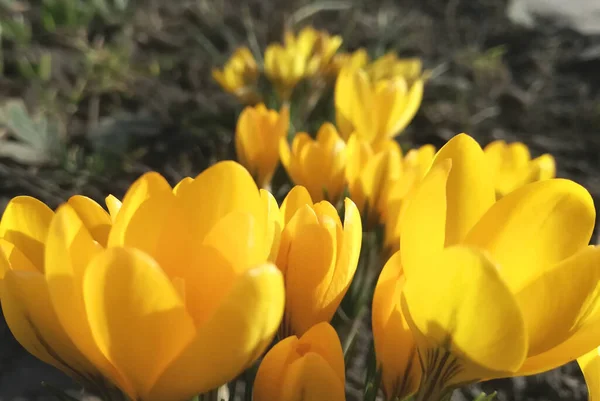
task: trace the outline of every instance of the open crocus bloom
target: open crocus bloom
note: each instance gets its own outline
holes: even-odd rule
[[[277,204],[270,194],[259,191],[248,172],[235,162],[221,162],[192,179],[185,179],[174,189],[157,173],[147,173],[132,185],[121,203],[114,197],[107,198],[112,217],[90,199],[77,196],[54,212],[33,197],[18,197],[9,202],[0,224],[0,284],[2,308],[7,322],[16,339],[36,357],[63,370],[100,393],[109,382],[134,400],[181,401],[210,390],[234,378],[261,354],[274,336],[283,314],[284,294],[282,275],[268,260],[279,235],[275,220]]]
[[[458,384],[499,377],[539,373],[569,362],[598,346],[600,341],[600,249],[588,246],[595,222],[595,211],[591,195],[580,185],[564,179],[551,179],[523,186],[496,202],[494,188],[482,150],[472,138],[463,133],[453,138],[438,152],[431,168],[419,187],[411,196],[402,223],[400,254],[406,280],[402,297],[404,315],[415,336],[424,366],[424,376],[417,399],[433,399]]]
[[[346,140],[354,133],[374,145],[396,136],[412,121],[421,103],[424,83],[422,78],[411,80],[402,76],[395,76],[389,79],[372,80],[364,69],[349,66],[342,68],[336,81],[335,92],[336,123],[340,131],[341,136]]]
[[[225,91],[234,95],[243,103],[251,104],[256,102],[259,98],[257,91],[257,81],[260,73],[255,59],[250,50],[246,47],[239,47],[233,54],[220,71],[218,68],[213,68],[212,73],[213,77]]]
[[[328,323],[322,322],[312,327],[303,335],[299,339],[296,335],[285,338],[275,345],[265,356],[258,370],[254,384],[253,399],[257,401],[290,401],[302,399],[314,401],[345,401],[344,387],[345,381],[344,356],[339,338],[334,328]]]

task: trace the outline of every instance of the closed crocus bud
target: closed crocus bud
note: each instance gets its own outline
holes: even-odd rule
[[[485,156],[489,166],[491,176],[495,185],[496,194],[498,198],[502,197],[516,189],[530,183],[555,177],[555,164],[554,159],[550,154],[545,154],[537,158],[532,160],[529,149],[525,144],[518,142],[508,144],[502,140],[497,140],[487,145],[484,149]]]
[[[281,139],[286,138],[289,126],[289,110],[285,105],[280,112],[269,110],[262,104],[255,107],[248,107],[243,110],[238,120],[235,137],[235,145],[238,161],[247,168],[255,179],[259,187],[264,188],[268,187],[279,161],[279,144]]]
[[[266,355],[259,366],[253,388],[253,400],[258,401],[296,401],[300,400],[323,401],[345,401],[345,373],[343,352],[338,335],[330,324],[323,322],[311,327],[302,337],[291,336],[284,339],[275,345]]]
[[[0,223],[0,279],[2,309],[9,327],[17,340],[36,357],[63,370],[94,391],[110,386],[118,388],[134,401],[181,401],[216,388],[237,376],[266,349],[280,325],[285,301],[282,275],[275,265],[268,263],[279,235],[277,206],[269,193],[259,191],[247,170],[235,162],[227,161],[214,165],[193,179],[185,178],[174,189],[157,173],[146,173],[130,187],[121,203],[110,196],[111,216],[89,198],[75,197],[54,212],[33,197],[17,197],[8,204]]]
[[[296,186],[289,192],[282,205],[281,210],[284,226],[281,236],[280,248],[276,263],[284,276],[286,291],[286,310],[280,333],[282,337],[293,334],[301,335],[317,323],[330,321],[348,289],[356,270],[361,247],[362,231],[360,215],[354,203],[349,199],[345,199],[345,213],[343,225],[335,208],[328,202],[324,201],[314,204],[308,192],[304,187]]]
[[[343,138],[347,140],[352,133],[373,144],[377,144],[398,135],[411,122],[421,103],[423,91],[423,79],[419,78],[413,82],[402,76],[396,76],[392,78],[372,81],[365,70],[351,67],[346,67],[341,70],[336,82],[335,93],[336,122]]]
[[[214,68],[212,72],[213,77],[225,91],[234,95],[242,102],[248,104],[253,104],[258,100],[259,96],[256,89],[259,72],[257,64],[250,50],[246,47],[239,47],[232,55],[225,65],[221,70]]]
[[[438,399],[426,395],[434,393],[442,396],[457,384],[501,377],[541,373],[567,363],[597,347],[600,336],[600,308],[596,294],[600,289],[600,249],[588,245],[593,231],[596,215],[592,198],[584,188],[568,179],[550,179],[525,185],[496,201],[495,189],[483,151],[471,137],[462,133],[450,140],[437,154],[429,171],[419,186],[408,199],[402,222],[400,254],[406,282],[403,292],[403,311],[417,342],[425,374],[416,399]],[[442,383],[434,372],[449,371]]]
[[[390,187],[401,175],[402,154],[399,145],[393,140],[385,141],[379,146],[375,148],[368,142],[353,134],[348,141],[347,148],[346,178],[348,185],[350,196],[357,206],[363,217],[363,221],[367,227],[371,228],[379,223],[384,205],[384,197]]]
[[[345,186],[345,171],[347,160],[346,144],[339,136],[335,127],[331,123],[326,123],[321,126],[314,141],[308,134],[303,132],[296,134],[293,140],[291,150],[286,139],[280,140],[280,155],[282,163],[294,184],[301,185],[307,188],[314,201],[327,200],[334,204],[340,199]]]
[[[402,293],[405,284],[405,280],[400,259],[400,254],[396,253],[385,265],[378,280],[373,297],[372,316],[372,328],[378,369],[381,373],[384,394],[386,400],[404,399],[416,391],[421,377],[421,370],[414,338],[403,314],[401,305]]]

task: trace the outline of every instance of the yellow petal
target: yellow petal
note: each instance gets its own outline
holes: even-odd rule
[[[354,68],[350,67],[346,67],[341,70],[336,81],[335,95],[336,124],[340,132],[341,137],[346,141],[354,130],[352,120],[352,111],[354,95]]]
[[[304,400],[319,401],[345,401],[344,383],[340,381],[333,370],[327,363],[322,356],[314,352],[309,352],[292,363],[286,373],[283,383],[280,401],[300,401]]]
[[[188,236],[202,241],[205,236],[221,218],[233,211],[247,212],[256,217],[261,224],[266,220],[266,210],[264,210],[259,191],[249,172],[240,164],[230,161],[224,161],[211,166],[196,177],[194,182],[190,184],[188,189],[181,194],[180,203],[189,224]]]
[[[114,222],[117,215],[122,205],[121,201],[114,196],[110,195],[105,198],[105,202],[110,215],[112,221]]]
[[[474,139],[465,134],[459,134],[451,139],[437,154],[433,162],[433,166],[443,163],[445,159],[452,159],[452,169],[448,177],[446,193],[447,208],[445,245],[449,246],[460,243],[468,232],[496,200],[494,185],[490,178],[484,154],[479,145]]]
[[[440,251],[444,248],[446,225],[446,185],[452,165],[452,161],[448,159],[443,163],[438,162],[430,171],[407,201],[406,209],[402,217],[400,244],[403,265],[406,276],[411,276],[412,270],[420,268],[419,264],[433,253]]]
[[[321,322],[310,328],[298,341],[298,352],[302,355],[303,349],[307,349],[320,355],[329,365],[341,383],[345,383],[345,371],[343,350],[337,333],[333,327],[327,322]]]
[[[445,386],[470,381],[506,376],[520,368],[527,354],[527,339],[525,323],[516,300],[500,277],[495,267],[483,253],[471,248],[457,246],[447,248],[422,265],[407,278],[403,293],[403,311],[416,338],[425,373],[434,369],[430,358],[441,351],[451,353],[446,363],[457,364],[461,368],[455,370],[455,376],[447,378]],[[444,358],[433,358],[438,362]]]
[[[167,369],[159,379],[146,401],[180,401],[222,385],[235,377],[251,364],[264,350],[272,339],[281,321],[284,304],[284,288],[281,274],[274,265],[266,264],[249,270],[237,279],[233,287],[210,320],[198,328],[198,334],[192,342]],[[223,347],[223,339],[227,339],[227,346]]]
[[[355,204],[347,197],[344,202],[345,210],[343,228],[343,234],[341,240],[338,233],[337,246],[337,259],[334,273],[322,300],[325,305],[330,305],[336,309],[345,295],[351,283],[356,271],[360,254],[362,241],[362,227],[360,214]],[[339,221],[336,215],[334,220]],[[331,209],[335,210],[332,206]]]
[[[584,376],[588,391],[588,401],[595,401],[599,399],[600,395],[600,348],[595,348],[577,360]]]
[[[55,366],[77,379],[90,381],[98,373],[71,341],[60,324],[50,300],[46,283],[43,275],[39,272],[21,271],[11,271],[7,272],[2,282],[2,307],[8,325],[17,340],[31,353],[42,360]]]
[[[99,205],[93,200],[87,197],[79,195],[75,195],[68,200],[68,204],[74,209],[85,226],[95,240],[104,247],[107,245],[108,236],[112,225],[111,219],[108,213]]]
[[[45,274],[50,298],[58,319],[70,339],[88,360],[102,372],[104,376],[110,378],[115,384],[134,397],[135,393],[121,373],[117,371],[102,353],[95,342],[89,324],[84,302],[82,282],[86,270],[91,260],[101,252],[101,248],[95,243],[86,226],[72,206],[69,204],[60,206],[50,226],[45,255]]]
[[[497,202],[481,219],[468,235],[464,242],[490,251],[494,261],[500,266],[502,275],[514,293],[555,264],[570,256],[588,244],[592,233],[595,221],[595,211],[593,201],[589,193],[581,186],[571,181],[560,179],[553,179],[527,185],[509,194]]]
[[[269,262],[275,263],[279,249],[281,238],[281,234],[283,227],[283,216],[279,209],[277,202],[273,195],[269,192],[263,189],[260,190],[261,199],[263,202],[267,211],[267,233],[266,244],[271,244],[271,247],[268,258]]]
[[[0,223],[0,237],[15,245],[33,264],[42,273],[44,268],[43,263],[44,246],[46,239],[49,225],[54,213],[50,208],[40,201],[34,198],[27,196],[19,196],[12,199],[6,207]]]
[[[284,200],[281,206],[280,210],[285,224],[289,222],[299,208],[305,205],[313,206],[313,202],[307,189],[300,185],[296,185],[289,191]]]
[[[109,235],[108,246],[118,246],[124,244],[124,236],[131,219],[138,209],[147,199],[167,192],[171,193],[172,189],[166,180],[158,173],[153,172],[145,174],[133,183],[127,192],[123,200],[122,205],[114,218],[114,223]]]
[[[393,109],[386,129],[387,137],[392,137],[397,135],[405,129],[413,119],[421,105],[423,95],[424,83],[420,78],[411,87],[403,100],[400,108]]]
[[[173,189],[173,193],[176,195],[180,195],[180,192],[185,190],[193,183],[194,179],[190,177],[185,177],[177,183]]]
[[[13,244],[5,240],[0,238],[0,249],[5,257],[5,261],[8,262],[8,268],[11,270],[18,270],[36,272],[40,272],[27,257]]]
[[[583,353],[597,344],[584,340],[579,332],[588,329],[593,325],[597,326],[595,333],[600,337],[600,312],[594,313],[594,308],[600,309],[600,305],[596,306],[600,300],[600,248],[587,248],[541,274],[515,294],[525,319],[529,335],[529,355],[534,356],[551,349],[573,336],[579,336],[578,350],[572,349],[573,353]],[[564,363],[570,362],[566,359]]]
[[[286,258],[285,263],[278,262],[278,266],[284,268],[286,288],[286,327],[285,334],[294,334],[301,335],[313,325],[322,321],[328,321],[332,318],[337,306],[332,298],[327,296],[329,302],[325,303],[325,296],[331,282],[336,264],[337,234],[337,226],[335,221],[330,218],[324,219],[319,225],[313,210],[305,206],[293,216],[299,222],[286,228],[284,234],[292,236],[288,250],[283,247],[280,253]],[[291,227],[295,227],[295,231],[291,232]]]
[[[203,244],[219,250],[237,272],[241,272],[258,264],[265,262],[268,258],[271,251],[271,243],[267,243],[267,224],[259,221],[251,214],[237,211],[229,214],[219,220],[205,238]]]
[[[280,341],[265,355],[260,364],[254,381],[252,398],[256,401],[280,401],[283,381],[286,371],[287,365],[298,357],[296,353],[298,342],[297,336],[290,336]]]
[[[151,257],[137,249],[110,248],[94,259],[85,274],[83,286],[87,315],[94,339],[102,352],[131,382],[140,399],[148,399],[147,395],[157,379],[172,361],[188,344],[195,334],[193,321],[186,311],[182,300],[166,275]]]
[[[401,304],[402,291],[406,280],[403,273],[400,257],[400,253],[395,253],[385,265],[378,280],[373,297],[372,318],[372,326],[376,357],[382,372],[382,378],[383,388],[387,399],[393,399],[397,396],[401,399],[416,391],[421,377],[421,371],[415,341],[407,322],[403,315]]]
[[[536,180],[542,180],[554,178],[556,175],[556,166],[555,161],[553,156],[549,154],[545,154],[531,161],[536,169],[537,173]]]

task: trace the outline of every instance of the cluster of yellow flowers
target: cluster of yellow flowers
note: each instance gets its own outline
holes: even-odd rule
[[[147,173],[134,182],[122,200],[108,195],[105,208],[85,196],[74,196],[54,211],[33,197],[19,196],[10,201],[0,221],[0,299],[4,316],[15,338],[32,354],[72,376],[105,401],[187,401],[200,394],[210,394],[259,363],[255,377],[245,376],[247,391],[255,401],[345,401],[345,358],[352,338],[334,322],[346,299],[357,303],[350,286],[361,276],[362,301],[371,312],[377,375],[367,377],[365,401],[374,401],[380,386],[386,400],[442,401],[457,387],[483,380],[540,373],[579,358],[592,395],[600,392],[600,249],[589,245],[596,217],[593,199],[585,189],[572,181],[555,178],[554,159],[548,154],[532,160],[526,145],[496,141],[483,148],[471,137],[460,133],[438,150],[429,144],[404,153],[393,139],[412,119],[421,101],[423,81],[420,63],[389,54],[370,63],[364,51],[336,56],[341,39],[307,28],[297,38],[286,34],[285,45],[272,45],[265,54],[265,69],[280,95],[287,98],[300,79],[336,73],[335,95],[336,125],[325,121],[314,138],[304,131],[290,134],[290,108],[286,103],[278,112],[261,104],[247,107],[239,117],[235,137],[238,161],[220,161],[193,178],[187,177],[172,187],[159,173]],[[241,99],[248,99],[259,74],[254,58],[242,47],[215,79]],[[293,184],[280,204],[269,190],[280,161]],[[368,263],[364,247],[375,247],[382,263]],[[377,232],[382,234],[377,245],[364,240]],[[366,270],[376,273],[373,282],[363,280]]]

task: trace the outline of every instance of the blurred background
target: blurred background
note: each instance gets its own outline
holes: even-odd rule
[[[128,185],[143,172],[156,169],[172,182],[196,174],[218,160],[235,158],[232,139],[241,105],[230,95],[223,92],[211,76],[211,69],[223,65],[237,46],[246,45],[258,56],[270,42],[280,41],[285,28],[297,30],[308,24],[342,36],[344,52],[364,47],[375,57],[393,49],[401,56],[422,58],[425,68],[431,71],[420,111],[400,139],[412,145],[431,143],[438,147],[458,132],[468,132],[484,145],[495,139],[525,142],[535,156],[548,152],[556,157],[558,176],[572,179],[588,188],[598,205],[600,189],[600,1],[594,0],[367,0],[271,0],[0,0],[0,211],[12,196],[30,194],[55,207],[77,192],[101,201],[110,193],[121,198]],[[43,380],[56,388],[77,390],[77,386],[59,372],[41,363],[21,349],[0,319],[0,401],[52,400],[52,388],[40,384]],[[455,394],[455,400],[472,399],[481,390],[499,392],[499,400],[583,400],[588,398],[576,364],[543,375],[491,382]]]

